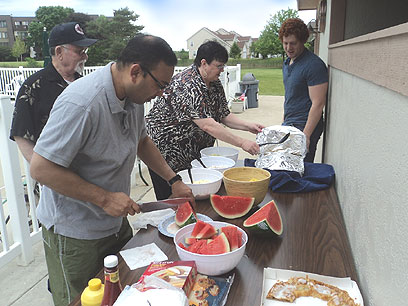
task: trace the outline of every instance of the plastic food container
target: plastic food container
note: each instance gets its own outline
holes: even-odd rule
[[[192,253],[181,248],[178,244],[183,243],[186,237],[190,237],[195,224],[190,224],[180,229],[175,235],[173,239],[176,247],[177,252],[181,260],[189,261],[192,260],[196,262],[198,272],[207,275],[220,275],[228,272],[235,268],[239,263],[245,252],[245,250],[248,239],[246,232],[239,227],[229,223],[216,221],[209,221],[205,223],[211,224],[217,229],[226,226],[235,226],[242,234],[242,243],[241,247],[231,252],[215,255],[207,255]]]

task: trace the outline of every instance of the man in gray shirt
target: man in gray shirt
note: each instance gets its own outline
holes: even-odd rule
[[[152,169],[171,184],[173,195],[193,198],[191,191],[169,167],[154,144],[146,134],[143,103],[159,95],[171,79],[177,60],[169,45],[160,38],[148,35],[136,35],[128,44],[119,57],[117,62],[112,63],[73,83],[58,97],[51,112],[50,117],[35,147],[31,162],[31,176],[44,185],[37,212],[38,217],[43,226],[43,239],[53,298],[56,305],[66,305],[86,287],[87,282],[103,267],[103,259],[107,254],[116,254],[133,235],[126,216],[140,212],[139,207],[129,196],[130,190],[130,177],[134,164],[136,154]]]

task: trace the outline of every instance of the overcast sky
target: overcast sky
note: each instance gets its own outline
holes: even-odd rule
[[[144,26],[143,32],[159,36],[165,39],[175,51],[188,48],[186,40],[203,27],[215,31],[222,27],[228,31],[234,31],[243,36],[258,37],[270,18],[281,9],[297,9],[297,0],[291,0],[197,0],[92,0],[88,1],[84,0],[57,1],[47,0],[40,1],[32,0],[0,0],[0,15],[12,15],[16,17],[29,16],[35,16],[35,12],[39,6],[66,6],[72,8],[77,12],[109,16],[113,16],[113,11],[127,6],[131,10],[140,16],[135,24]],[[315,11],[300,11],[299,15],[306,23],[315,18]]]

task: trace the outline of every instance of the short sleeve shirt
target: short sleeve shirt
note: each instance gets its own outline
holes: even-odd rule
[[[10,139],[14,141],[14,136],[22,137],[36,143],[48,119],[49,114],[56,99],[68,85],[67,83],[57,71],[51,62],[47,67],[33,74],[24,82],[19,91],[15,104],[10,134]],[[80,76],[77,72],[74,79],[78,79]]]
[[[52,110],[48,121],[34,149],[35,152],[54,163],[70,170],[86,181],[111,192],[122,192],[130,195],[130,176],[134,166],[139,140],[147,136],[144,121],[144,107],[126,99],[124,107],[121,106],[120,101],[116,96],[110,69],[111,64],[108,65],[72,83],[57,99]],[[56,233],[69,237],[79,239],[99,239],[119,232],[123,217],[114,217],[109,215],[99,206],[62,195],[44,185],[37,211],[37,215],[40,221],[47,229],[53,226]]]
[[[156,102],[146,117],[146,124],[148,133],[173,171],[177,172],[190,167],[190,162],[200,156],[200,150],[214,145],[215,138],[198,127],[193,120],[207,118],[213,118],[218,123],[230,113],[224,91],[220,80],[212,82],[208,88],[200,74],[198,68],[193,64],[172,78],[170,84],[163,94]]]
[[[291,125],[304,127],[307,121],[312,102],[309,95],[308,87],[322,84],[328,82],[328,74],[326,65],[319,57],[306,49],[290,66],[290,57],[285,61],[283,67],[283,78],[285,90],[284,115],[284,125]]]

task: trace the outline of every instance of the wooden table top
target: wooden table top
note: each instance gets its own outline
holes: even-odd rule
[[[226,305],[230,306],[245,305],[260,305],[262,296],[263,268],[268,267],[302,271],[337,277],[350,277],[358,283],[358,279],[342,214],[334,187],[316,192],[282,194],[269,192],[259,207],[274,199],[280,211],[283,223],[283,234],[279,237],[266,238],[249,234],[249,239],[244,256],[238,265],[232,272],[236,275]],[[127,249],[148,244],[153,242],[168,256],[169,260],[179,260],[172,238],[164,236],[154,227],[148,226],[147,230],[141,230],[127,243],[123,249]],[[121,282],[123,286],[137,282],[147,267],[131,270],[119,255],[120,261],[119,268]],[[216,221],[222,221],[234,224],[243,228],[242,224],[246,217],[230,220],[220,217],[212,208],[209,200],[197,201],[197,212],[207,215]],[[69,305],[80,305],[79,297]],[[223,186],[219,194],[224,194]],[[97,275],[102,279],[102,271]]]

